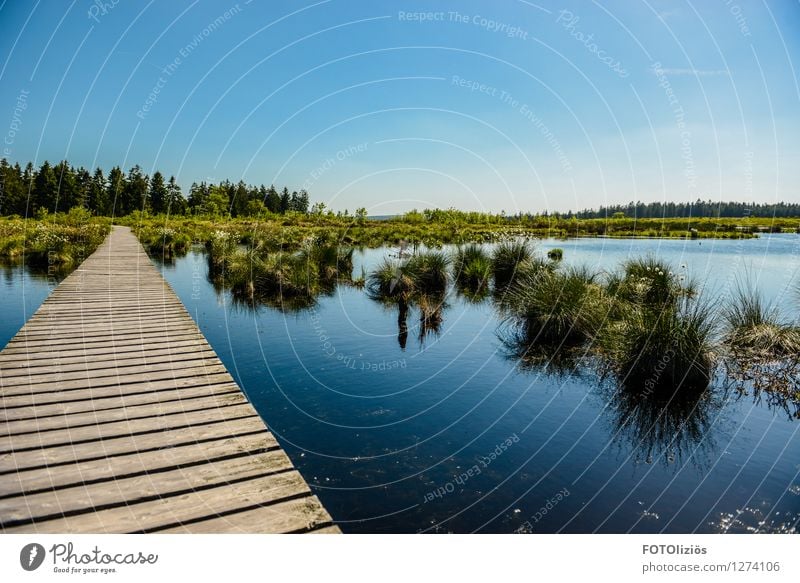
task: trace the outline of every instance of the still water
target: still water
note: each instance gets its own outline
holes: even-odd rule
[[[368,299],[364,290],[342,286],[308,310],[285,313],[266,307],[255,310],[237,305],[207,282],[207,260],[200,249],[160,268],[210,342],[344,532],[709,532],[784,531],[799,527],[800,512],[800,423],[782,410],[726,390],[719,382],[704,396],[663,409],[626,401],[610,381],[600,381],[590,370],[556,374],[518,364],[502,343],[502,323],[490,302],[470,303],[454,294],[448,298],[439,334],[420,335],[414,312],[410,315],[407,341],[399,342],[397,312]],[[627,257],[653,253],[706,283],[706,288],[724,298],[746,276],[790,317],[797,319],[800,303],[794,289],[800,275],[800,236],[773,235],[747,241],[703,241],[583,239],[539,242],[540,251],[561,246],[565,262],[611,270]],[[18,268],[5,269],[1,302],[0,344],[5,344],[48,293],[53,283]],[[379,249],[356,254],[356,275],[382,260],[389,250]]]

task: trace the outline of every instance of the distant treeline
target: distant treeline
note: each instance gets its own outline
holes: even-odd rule
[[[146,211],[154,213],[218,215],[255,216],[267,210],[281,215],[289,211],[305,213],[309,211],[309,196],[305,190],[290,192],[285,186],[280,192],[273,186],[254,186],[226,181],[217,184],[193,183],[186,199],[173,175],[167,180],[158,170],[148,177],[137,164],[125,174],[117,165],[106,174],[99,168],[92,173],[83,167],[74,168],[66,160],[53,165],[46,161],[36,170],[30,162],[24,169],[18,164],[11,165],[3,158],[0,162],[0,215],[34,216],[42,211],[63,212],[80,206],[98,216],[124,216],[136,211]]]
[[[777,218],[800,217],[800,203],[791,203],[781,202],[768,204],[764,203],[722,202],[709,200],[705,201],[698,199],[697,201],[684,203],[660,202],[647,203],[639,202],[631,202],[621,205],[602,206],[598,209],[587,209],[574,213],[570,212],[562,215],[568,218],[575,217],[581,219],[589,219],[621,217],[620,213],[627,218],[740,218],[748,217]]]
[[[333,213],[321,202],[309,208],[309,195],[305,190],[290,191],[286,186],[279,191],[273,186],[256,186],[226,181],[214,184],[204,182],[192,184],[185,198],[173,175],[168,179],[158,170],[148,177],[137,164],[126,173],[117,165],[106,174],[99,167],[92,173],[83,167],[75,168],[65,161],[52,165],[46,161],[36,170],[30,162],[23,168],[17,163],[11,166],[6,159],[0,159],[0,215],[34,216],[45,210],[49,212],[63,212],[79,206],[98,216],[125,216],[137,211],[160,213],[242,217],[257,216],[267,211],[276,214],[294,212],[350,218],[348,211]],[[636,202],[561,213],[550,212],[488,213],[438,209],[414,210],[401,215],[381,218],[412,223],[528,224],[543,218],[580,219],[735,218],[753,217],[768,218],[800,217],[800,203],[758,203],[698,201],[691,203]],[[353,216],[359,219],[366,219],[366,209],[360,207]]]

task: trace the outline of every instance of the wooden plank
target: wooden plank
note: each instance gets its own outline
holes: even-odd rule
[[[169,389],[178,389],[207,386],[219,383],[228,383],[233,381],[226,371],[203,376],[157,379],[134,383],[113,383],[105,385],[89,387],[78,390],[63,391],[59,390],[49,392],[33,391],[26,394],[4,397],[0,402],[0,408],[12,408],[66,402],[83,401],[89,399],[97,399],[107,397],[117,397],[131,395],[149,394],[155,392],[163,392]]]
[[[196,366],[191,362],[181,364],[177,363],[171,366],[154,365],[145,372],[126,372],[122,374],[116,369],[108,369],[94,372],[90,377],[66,380],[62,381],[58,375],[43,375],[27,385],[14,383],[4,389],[10,397],[28,394],[32,391],[65,391],[103,386],[128,384],[159,380],[202,377],[209,374],[227,372],[223,365],[210,363],[202,366]]]
[[[115,480],[121,477],[160,471],[164,469],[184,466],[230,456],[258,453],[279,448],[278,443],[270,432],[232,437],[223,437],[208,442],[183,444],[168,448],[109,457],[96,460],[58,466],[58,471],[48,472],[37,470],[22,471],[5,476],[0,482],[0,497],[6,497],[49,490],[61,487]]]
[[[1,525],[0,530],[6,533],[25,532],[50,533],[58,532],[65,533],[84,532],[107,533],[125,533],[157,530],[190,521],[217,517],[221,514],[245,508],[270,505],[288,498],[307,494],[309,488],[298,472],[290,471],[233,484],[227,484],[207,490],[191,492],[146,502],[121,506],[104,510],[38,522],[20,527]],[[281,518],[281,514],[273,518]]]
[[[71,373],[103,370],[111,364],[117,369],[132,367],[139,367],[181,361],[213,360],[219,362],[213,350],[209,347],[197,347],[179,354],[166,354],[158,353],[149,357],[136,356],[125,358],[119,358],[115,355],[107,361],[92,359],[67,363],[58,360],[53,364],[42,364],[32,367],[24,361],[18,362],[16,366],[0,363],[0,373],[4,378],[3,384],[8,386],[5,381],[16,377],[33,378],[38,375],[49,374],[60,374],[62,379],[68,378],[64,373]]]
[[[240,392],[234,392],[222,396],[216,395],[208,395],[206,390],[198,397],[135,405],[111,409],[92,410],[82,413],[75,413],[68,415],[53,415],[16,421],[8,421],[0,426],[0,438],[9,436],[71,428],[87,425],[107,424],[114,421],[133,420],[156,416],[172,415],[179,412],[192,412],[247,402],[245,396]]]
[[[184,388],[179,391],[150,391],[142,393],[116,395],[84,399],[72,401],[59,401],[47,404],[42,404],[0,409],[0,422],[11,423],[22,420],[41,420],[53,417],[62,417],[80,413],[111,411],[117,409],[132,408],[145,405],[178,402],[201,397],[214,396],[222,396],[242,393],[235,383],[223,382],[223,383]]]
[[[87,360],[95,360],[91,357],[106,356],[116,356],[123,358],[130,354],[136,354],[145,355],[149,353],[165,354],[182,352],[188,348],[199,346],[207,346],[196,338],[190,338],[185,340],[177,340],[169,342],[160,342],[144,344],[137,342],[124,345],[117,343],[112,347],[104,346],[93,348],[77,348],[69,350],[54,350],[43,353],[37,353],[29,354],[25,352],[14,354],[4,351],[0,353],[0,363],[22,363],[33,366],[37,363],[45,363],[49,361],[70,362],[77,362]]]
[[[67,372],[77,370],[96,370],[108,365],[102,359],[89,359],[85,357],[59,358],[45,361],[41,359],[35,361],[17,360],[4,362],[0,360],[0,373],[4,378],[30,374],[28,369],[34,369],[37,374],[44,372]],[[152,364],[199,356],[205,358],[215,354],[211,348],[200,344],[187,347],[182,351],[154,351],[149,353],[119,353],[113,352],[103,355],[119,366],[132,366],[140,364]]]
[[[92,319],[88,318],[78,318],[72,321],[62,320],[58,322],[46,321],[40,321],[26,324],[25,328],[30,337],[35,333],[42,334],[56,331],[65,333],[70,332],[80,336],[90,332],[109,330],[119,331],[127,329],[132,329],[136,331],[150,327],[161,327],[184,326],[187,318],[175,316],[165,317],[151,313],[150,315],[141,314],[141,316],[124,320],[113,318]]]
[[[160,533],[207,534],[234,533],[266,533],[273,532],[288,533],[303,532],[322,525],[330,525],[330,518],[316,497],[310,496],[231,514],[156,531]],[[341,534],[340,529],[334,525],[325,527],[329,534]],[[269,530],[263,528],[263,525],[269,525]],[[320,532],[312,529],[312,533]]]
[[[186,413],[180,412],[174,414],[73,427],[42,432],[37,432],[0,437],[0,453],[24,451],[33,449],[123,437],[206,424],[223,420],[236,420],[258,415],[249,403],[245,403]]]
[[[119,329],[104,327],[84,330],[78,329],[61,331],[57,326],[47,330],[31,332],[23,331],[14,337],[16,342],[26,342],[47,339],[55,335],[71,339],[79,333],[82,339],[98,339],[109,340],[122,336],[139,335],[144,333],[169,335],[174,332],[188,331],[194,329],[193,323],[185,322],[179,325],[169,326],[158,324],[149,325],[145,323],[140,326],[127,326]]]
[[[197,332],[188,329],[166,334],[162,332],[134,333],[117,335],[106,338],[82,338],[78,341],[74,338],[55,338],[35,340],[27,339],[12,339],[6,348],[16,349],[22,352],[32,352],[32,348],[37,348],[36,352],[42,352],[52,349],[62,349],[62,347],[103,346],[136,343],[140,344],[155,341],[161,341],[174,338],[178,339],[191,337],[197,338]]]
[[[282,450],[266,452],[226,459],[157,472],[152,472],[125,478],[117,478],[110,484],[106,482],[60,488],[36,494],[22,494],[17,497],[0,499],[0,524],[18,523],[27,520],[52,519],[64,514],[84,512],[98,508],[109,508],[124,505],[131,505],[212,487],[224,486],[293,469],[290,461]],[[289,495],[305,493],[308,489],[304,481],[295,480],[296,488]],[[35,508],[36,514],[31,515],[29,507]]]
[[[101,443],[93,442],[63,445],[21,452],[0,454],[0,474],[17,472],[25,469],[46,468],[53,466],[106,458],[113,456],[157,450],[181,445],[215,440],[224,437],[238,436],[266,432],[263,422],[255,416],[240,420],[206,424],[202,426],[193,426],[137,436],[133,440],[129,435],[106,440]]]

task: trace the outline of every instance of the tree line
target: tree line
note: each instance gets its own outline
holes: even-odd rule
[[[698,199],[694,202],[675,203],[671,202],[660,202],[644,203],[640,201],[619,205],[602,206],[597,209],[587,209],[563,215],[568,218],[575,217],[581,219],[616,218],[740,218],[748,217],[779,218],[800,217],[800,203],[789,203],[785,202],[771,203],[724,202]]]
[[[34,216],[42,212],[64,212],[79,206],[98,216],[124,216],[138,210],[154,213],[248,216],[255,216],[267,211],[278,214],[294,211],[304,213],[309,212],[309,196],[305,190],[290,192],[285,186],[280,192],[273,186],[256,186],[226,181],[215,184],[193,183],[186,198],[173,175],[167,179],[159,170],[148,176],[137,164],[126,173],[118,166],[113,167],[107,174],[99,167],[93,173],[82,167],[74,168],[66,160],[53,165],[46,161],[37,169],[29,162],[23,169],[18,162],[12,166],[4,157],[0,162],[0,215]]]

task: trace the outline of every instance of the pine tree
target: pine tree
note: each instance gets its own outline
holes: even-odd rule
[[[279,208],[279,212],[284,215],[289,209],[290,200],[290,196],[288,188],[284,187],[281,193],[280,197]]]
[[[124,216],[127,212],[124,207],[123,200],[126,187],[124,174],[119,166],[114,166],[109,173],[107,188],[107,203],[109,206],[109,215]]]
[[[167,194],[166,212],[175,215],[183,215],[186,211],[186,201],[182,195],[181,190],[174,176],[171,176],[166,188]]]
[[[139,166],[135,165],[129,172],[122,194],[121,201],[121,214],[126,215],[136,210],[144,211],[148,210],[147,198],[148,192],[148,180],[147,176],[143,174]]]
[[[166,184],[165,186],[163,175],[157,170],[153,175],[150,181],[149,196],[149,200],[150,208],[153,214],[160,214],[166,211],[167,206],[168,194]]]
[[[272,184],[267,191],[266,203],[267,209],[271,212],[276,214],[280,212],[280,197],[275,188]]]
[[[55,211],[55,205],[56,195],[58,188],[57,179],[53,170],[48,161],[45,161],[36,173],[33,182],[33,187],[31,195],[31,214],[35,214],[41,209],[45,209],[50,212]]]
[[[97,168],[93,175],[88,189],[87,198],[87,205],[90,211],[99,216],[107,216],[112,212],[109,204],[108,191],[108,186],[101,168]]]

